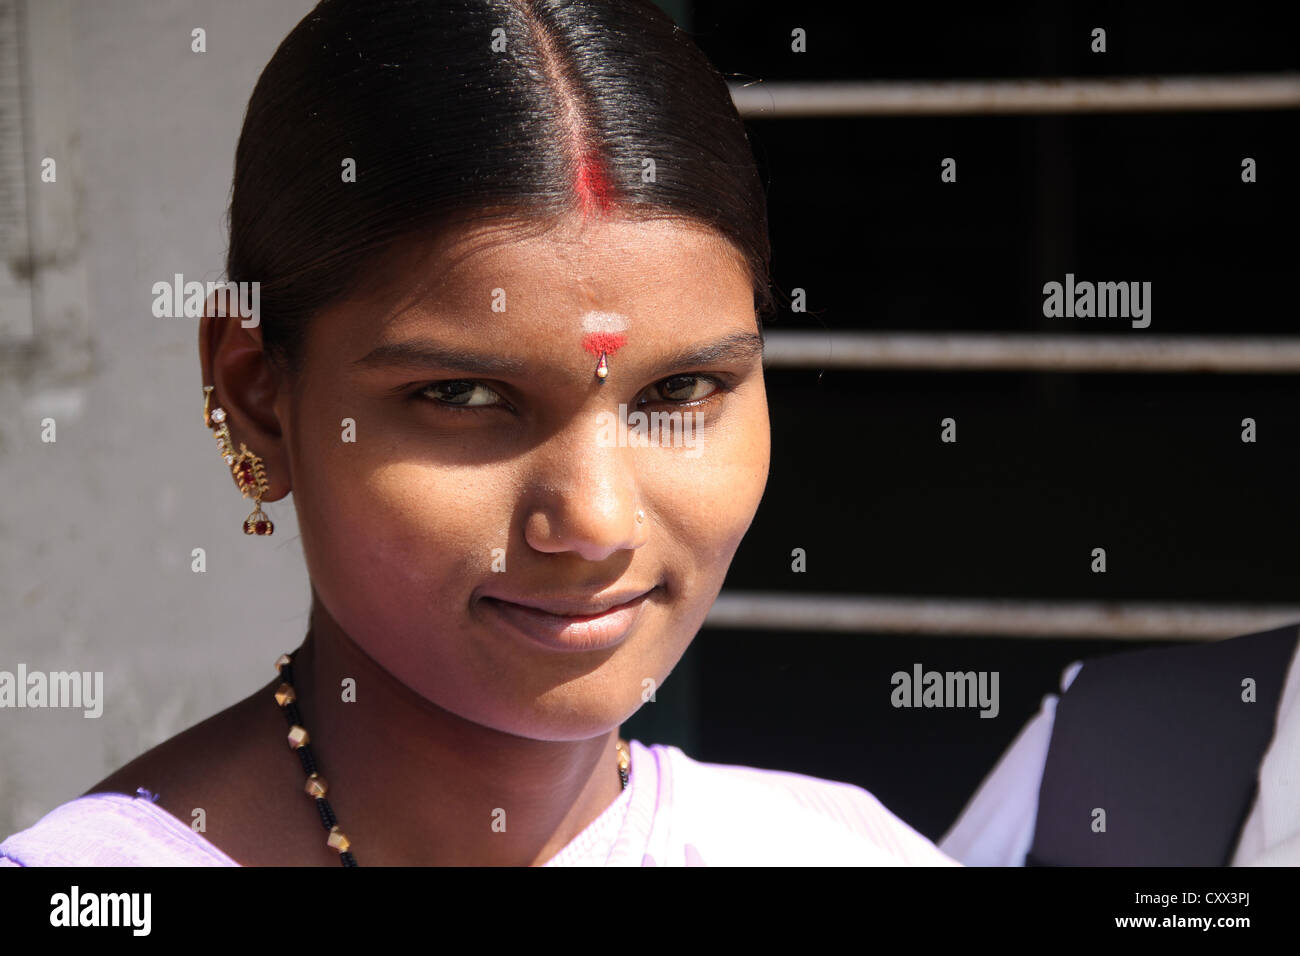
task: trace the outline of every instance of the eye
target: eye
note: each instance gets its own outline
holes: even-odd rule
[[[659,393],[664,401],[682,404],[688,404],[702,401],[710,397],[722,387],[720,382],[709,376],[697,374],[679,374],[663,380],[651,387],[651,390]]]
[[[500,397],[496,392],[481,383],[469,380],[449,380],[431,384],[420,390],[419,395],[424,396],[438,404],[459,407],[477,408],[488,407],[497,404]]]

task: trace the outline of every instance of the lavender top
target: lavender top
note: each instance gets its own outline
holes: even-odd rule
[[[695,761],[673,745],[644,745],[630,739],[631,763],[628,788],[594,821],[544,865],[549,866],[607,866],[960,865],[884,807],[873,795],[858,786],[792,773]],[[0,842],[0,866],[240,866],[198,832],[145,797],[97,792],[58,806],[31,827]]]

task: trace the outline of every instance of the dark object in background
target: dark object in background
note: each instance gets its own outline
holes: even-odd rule
[[[774,456],[766,498],[728,576],[728,590],[1077,601],[1295,603],[1300,561],[1289,532],[1299,527],[1300,390],[1293,375],[955,373],[781,369],[768,372]],[[1294,335],[1294,270],[1300,186],[1295,176],[1300,110],[1115,114],[770,120],[747,123],[767,189],[778,300],[807,289],[809,313],[780,315],[767,328],[793,331],[1030,332],[1124,335]],[[925,835],[937,840],[1072,660],[1143,647],[1130,641],[742,632],[705,629],[657,696],[624,726],[624,734],[679,745],[697,759],[797,771],[861,784]],[[1266,73],[1300,68],[1300,46],[1284,5],[1240,4],[1205,15],[1167,4],[1120,7],[1027,3],[947,17],[929,7],[883,13],[879,6],[700,3],[692,6],[691,31],[710,59],[733,81],[969,79]],[[940,670],[1000,671],[1001,709],[992,721],[970,711],[893,709],[889,675],[918,661]],[[1042,286],[1069,273],[1090,280],[1152,282],[1152,325],[1140,330],[1119,319],[1045,319]],[[1092,574],[1088,555],[1098,545],[1107,548],[1108,573]],[[958,421],[958,444],[939,443],[939,420]],[[808,54],[790,53],[792,28],[808,30]],[[958,159],[957,183],[940,183],[942,158]],[[1107,53],[1090,53],[1090,32],[1107,30]],[[789,570],[795,546],[808,552],[807,573]],[[1258,442],[1239,440],[1244,417],[1257,421]],[[1241,182],[1241,160],[1256,159],[1258,181]]]

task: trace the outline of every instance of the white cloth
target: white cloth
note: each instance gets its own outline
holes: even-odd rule
[[[968,802],[956,822],[937,844],[945,854],[969,866],[1022,866],[1034,835],[1038,797],[1052,732],[1058,695],[1045,695],[1038,713],[1028,722]],[[1245,823],[1231,865],[1300,866],[1300,648],[1292,660],[1277,713],[1275,734],[1259,768],[1259,792]],[[1064,694],[1084,664],[1075,661],[1062,672],[1061,690]]]
[[[629,785],[613,803],[545,865],[561,866],[958,866],[867,791],[855,785],[787,772],[695,761],[675,746],[630,741]],[[238,862],[150,800],[117,793],[96,793],[60,805],[31,827],[0,842],[0,866],[240,866]],[[364,844],[357,862],[365,866]]]
[[[1300,647],[1292,662],[1279,708],[1274,738],[1260,766],[1258,795],[1245,824],[1232,862],[1232,866],[1300,866]]]

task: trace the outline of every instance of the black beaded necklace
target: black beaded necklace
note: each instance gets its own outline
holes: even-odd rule
[[[311,749],[309,736],[296,703],[293,674],[294,653],[282,654],[275,663],[282,680],[274,695],[290,726],[288,741],[291,748],[297,752],[303,768],[308,775],[304,790],[315,801],[322,824],[328,832],[327,845],[339,852],[341,865],[354,868],[358,864],[350,849],[350,842],[339,827],[334,813],[326,797],[327,783],[318,773]],[[618,767],[621,789],[626,790],[629,784],[630,752],[625,741],[620,738],[617,742]]]

